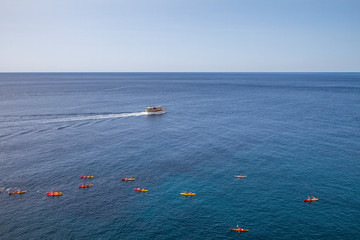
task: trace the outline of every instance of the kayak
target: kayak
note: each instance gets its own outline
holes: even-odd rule
[[[231,231],[246,232],[248,231],[248,229],[246,229],[236,228],[236,229],[230,228]]]
[[[247,176],[243,176],[241,175],[239,176],[235,176],[233,177],[242,178],[247,178]]]
[[[57,192],[51,191],[53,192],[47,192],[47,196],[62,196],[62,192]]]
[[[135,181],[135,178],[122,178],[122,181]]]
[[[189,196],[193,196],[197,194],[190,192],[186,192],[184,193],[180,193],[180,195]]]
[[[89,176],[80,176],[80,178],[85,179],[89,179],[95,177],[91,175],[87,175]]]
[[[144,189],[138,188],[134,188],[134,191],[145,192],[149,191],[147,190],[143,188]]]
[[[27,191],[18,191],[16,192],[10,192],[9,195],[11,195],[22,194],[26,192]]]
[[[318,201],[318,198],[314,198],[310,199],[304,199],[304,202],[307,202]]]
[[[85,184],[87,185],[84,184],[82,185],[80,185],[79,188],[86,188],[91,187],[94,185],[92,184]]]

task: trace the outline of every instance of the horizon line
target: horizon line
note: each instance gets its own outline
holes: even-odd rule
[[[100,72],[94,71],[90,71],[86,72],[82,71],[68,71],[70,72],[64,71],[59,72],[53,71],[42,71],[36,72],[38,71],[30,72],[25,72],[27,71],[21,72],[22,71],[16,72],[1,72],[0,70],[0,74],[7,73],[360,73],[360,71],[269,71],[238,71],[240,72],[234,71],[218,71],[220,72],[212,71],[207,72],[199,71],[200,72],[194,71],[188,71],[190,72],[184,71],[179,71],[181,72],[173,71],[166,71],[160,72],[162,71],[135,71],[131,72],[123,71],[115,72],[117,71],[98,71]]]

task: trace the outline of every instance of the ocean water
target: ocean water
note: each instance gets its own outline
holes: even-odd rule
[[[360,229],[360,73],[26,73],[20,74],[0,73],[0,180],[0,239],[359,239]],[[168,108],[166,114],[157,116],[145,116],[144,106],[161,105]],[[19,188],[28,191],[25,195],[9,196],[7,192]],[[63,191],[63,197],[46,197],[46,191]],[[303,199],[310,194],[320,198],[318,202],[304,203]],[[250,231],[237,233],[229,230],[237,225]],[[195,191],[196,197],[179,196],[182,191]],[[93,183],[93,188],[77,189],[82,183]],[[122,177],[136,177],[136,182],[121,182]],[[94,174],[94,179],[82,180],[80,175]],[[148,188],[146,193],[132,191],[136,187]],[[246,179],[233,178],[239,174],[248,175]]]

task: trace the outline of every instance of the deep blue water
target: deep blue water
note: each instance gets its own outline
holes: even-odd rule
[[[360,230],[360,73],[44,73],[2,74],[0,78],[0,186],[0,239],[7,239],[359,239]],[[168,108],[167,113],[160,116],[144,116],[144,106],[161,105]],[[6,192],[19,187],[28,193],[11,197]],[[46,192],[51,190],[62,191],[64,195],[57,198],[47,197]],[[250,230],[245,233],[235,233],[228,229],[237,225]],[[302,202],[309,193],[321,199],[312,203]],[[85,182],[94,184],[93,188],[80,190],[77,186]],[[196,197],[183,197],[178,194],[184,191],[196,192]],[[133,187],[146,187],[150,192],[142,193],[133,191]],[[81,180],[80,175],[92,174],[96,177],[91,180]],[[121,177],[136,177],[136,182],[122,182]],[[233,178],[240,173],[247,175],[247,179]]]

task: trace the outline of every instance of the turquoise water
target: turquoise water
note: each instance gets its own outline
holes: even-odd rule
[[[4,189],[0,196],[0,239],[258,239],[356,239],[360,233],[360,73],[43,73],[7,74],[3,72],[0,76],[0,187]],[[144,116],[144,106],[161,105],[168,108],[167,113],[159,116]],[[28,193],[10,197],[7,192],[19,187]],[[46,197],[46,191],[63,191],[63,197]],[[312,203],[302,202],[309,193],[321,199]],[[230,232],[237,225],[250,230],[244,233]],[[195,191],[196,197],[179,196],[182,191]],[[143,187],[149,190],[146,194],[133,191],[134,187]],[[94,174],[94,180],[81,180],[80,175]],[[93,188],[77,189],[82,183],[93,183]],[[122,177],[136,177],[136,182],[121,182]],[[240,173],[249,177],[245,179],[233,178]]]

